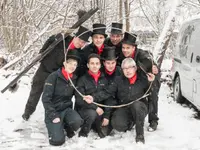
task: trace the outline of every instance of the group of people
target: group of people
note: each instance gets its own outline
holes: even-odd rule
[[[41,61],[40,65],[33,78],[31,91],[22,118],[27,121],[35,110],[42,93],[42,100],[45,111],[45,122],[48,132],[50,145],[62,145],[65,141],[65,135],[70,138],[74,136],[76,131],[81,128],[77,136],[87,137],[91,129],[98,133],[99,137],[103,138],[111,133],[112,129],[124,132],[132,129],[135,125],[136,133],[135,141],[145,143],[144,132],[144,124],[145,118],[148,114],[149,125],[148,130],[153,131],[157,130],[158,120],[158,94],[160,86],[160,71],[152,59],[152,54],[148,52],[137,48],[136,39],[138,35],[132,34],[127,32],[123,33],[123,24],[117,23],[112,23],[111,29],[109,37],[106,33],[106,28],[105,24],[95,23],[92,31],[82,26],[80,26],[74,37],[68,36],[61,42],[55,46],[53,51],[49,54]],[[50,37],[42,47],[41,52],[45,51],[50,44],[62,35],[58,34]],[[89,41],[90,36],[92,40],[91,44],[86,45]],[[73,96],[75,96],[75,105],[72,101]],[[110,106],[119,106],[119,108],[109,107]],[[129,103],[129,105],[123,105]]]

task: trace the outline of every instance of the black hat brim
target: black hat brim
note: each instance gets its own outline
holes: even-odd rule
[[[121,34],[122,36],[123,32],[120,30],[111,30],[110,33],[113,34]]]
[[[103,35],[106,39],[108,35],[103,33],[93,32],[92,32],[91,36],[95,35],[93,34],[98,34]]]
[[[78,61],[79,64],[80,61],[80,57],[72,55],[67,55],[67,59],[73,59]]]
[[[127,40],[128,41],[122,41],[122,44],[126,44],[134,46],[137,46],[137,44]]]
[[[107,60],[117,60],[119,58],[117,57],[109,57],[105,58],[104,57],[100,58],[104,61]]]
[[[86,42],[89,42],[89,40],[85,40],[85,38],[81,36],[77,36],[78,38]]]

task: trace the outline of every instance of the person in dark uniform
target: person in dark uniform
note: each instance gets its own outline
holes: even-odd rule
[[[116,77],[121,76],[123,74],[121,68],[122,67],[117,66],[117,59],[115,47],[114,46],[112,47],[104,47],[104,48],[101,59],[103,60],[103,67],[101,68],[101,72],[104,73],[105,77],[107,80],[109,85],[113,84],[114,81]],[[114,110],[115,109],[109,108],[104,108],[105,111],[106,109],[107,114],[109,114],[110,118],[106,117],[102,120],[102,125],[101,130],[104,136],[105,136],[109,135],[112,130],[112,127],[110,122],[112,114]],[[106,101],[105,102],[106,105],[117,105],[115,98],[117,97],[113,98],[115,99],[111,99],[111,98]]]
[[[66,60],[66,62],[63,62],[64,67],[50,74],[47,78],[45,82],[44,87],[42,98],[43,105],[45,109],[45,123],[48,131],[49,139],[49,144],[57,146],[61,145],[65,142],[65,138],[64,129],[65,129],[67,133],[67,135],[70,139],[74,135],[74,131],[78,130],[81,125],[82,125],[83,121],[79,114],[74,110],[72,108],[72,97],[74,94],[74,88],[69,80],[69,77],[73,83],[74,84],[76,84],[77,76],[73,74],[80,60],[80,58],[77,50],[71,50],[70,52],[69,50]]]
[[[101,58],[103,61],[103,66],[101,70],[105,75],[105,76],[109,83],[110,85],[114,80],[117,75],[118,76],[122,75],[122,72],[121,67],[117,66],[117,60],[118,58],[115,52],[116,48],[114,46],[112,47],[108,47],[108,46],[104,48]]]
[[[153,81],[152,86],[150,90],[151,95],[148,98],[149,104],[148,106],[149,110],[148,119],[149,125],[148,130],[149,132],[153,132],[153,131],[157,130],[158,122],[159,119],[158,114],[158,101],[159,97],[158,96],[161,84],[160,81],[161,75],[160,71],[155,63],[154,64],[152,67],[152,72],[153,72],[155,76],[155,80]]]
[[[124,132],[128,130],[131,123],[134,122],[136,126],[136,139],[135,137],[136,142],[140,142],[145,143],[144,134],[144,128],[143,130],[145,118],[148,113],[147,103],[146,98],[145,98],[138,100],[145,94],[146,88],[147,88],[149,83],[147,82],[150,81],[151,83],[154,79],[154,75],[151,73],[148,74],[148,80],[147,79],[144,75],[140,74],[142,72],[137,72],[137,67],[135,61],[131,58],[125,58],[122,62],[121,67],[123,71],[123,75],[121,76],[116,77],[113,83],[111,84],[105,89],[104,90],[94,94],[92,96],[88,95],[85,96],[85,101],[89,103],[91,103],[94,101],[100,103],[111,96],[117,98],[118,105],[122,104],[126,104],[130,102],[134,102],[133,103],[129,105],[124,107],[118,108],[116,110],[113,114],[111,120],[111,124],[113,128],[119,131]]]
[[[80,76],[83,75],[84,75],[85,71],[86,73],[88,69],[87,68],[87,64],[88,56],[93,53],[97,54],[101,56],[101,55],[103,51],[105,38],[107,37],[107,34],[105,33],[106,29],[106,26],[104,24],[96,23],[94,24],[93,25],[93,30],[91,35],[92,39],[92,43],[89,44],[82,49],[82,64],[84,67],[83,71]]]
[[[111,27],[111,31],[109,36],[110,37],[106,39],[104,43],[108,46],[113,47],[111,46],[115,46],[116,48],[116,56],[119,56],[122,50],[122,44],[121,42],[123,38],[123,24],[119,23],[112,23]]]
[[[58,69],[63,66],[64,56],[65,51],[64,50],[63,41],[60,42],[60,43],[55,46],[53,51],[46,56],[42,61],[41,59],[40,65],[33,78],[31,89],[25,108],[22,118],[27,121],[33,113],[35,110],[43,90],[43,87],[45,80],[48,76],[50,74]],[[82,26],[80,26],[75,36],[73,37],[68,35],[65,39],[66,48],[72,49],[76,48],[78,49],[84,46],[90,36],[90,33],[88,29]],[[62,36],[62,34],[57,34],[59,35],[54,35],[49,38],[44,45],[40,51],[40,53],[46,50],[50,44],[54,42],[58,37]],[[87,34],[83,34],[81,33],[86,33]]]
[[[157,66],[153,60],[152,59],[153,56],[152,55],[150,52],[142,50],[137,48],[136,39],[137,35],[128,33],[129,32],[125,32],[124,38],[122,41],[122,52],[118,60],[118,64],[121,64],[121,62],[124,58],[128,58],[130,57],[134,59],[137,65],[138,69],[138,71],[144,71],[144,73],[151,72],[155,75],[155,79],[153,83],[152,84],[150,91],[150,94],[148,98],[149,102],[148,109],[149,107],[149,116],[148,114],[149,119],[148,119],[150,124],[148,128],[149,131],[154,131],[157,129],[158,121],[159,119],[157,114],[158,112],[158,94],[160,86],[160,71],[159,71]]]
[[[84,120],[84,122],[79,133],[79,136],[82,136],[87,137],[89,132],[92,128],[97,131],[98,135],[102,138],[106,135],[102,134],[101,129],[102,125],[105,126],[109,123],[105,120],[109,120],[110,116],[110,111],[108,111],[94,104],[89,104],[84,101],[82,96],[77,93],[76,94],[76,104],[75,106],[77,110],[81,116]],[[108,82],[103,73],[100,72],[101,65],[100,56],[97,54],[90,54],[88,58],[88,63],[87,65],[89,69],[83,76],[79,78],[77,85],[77,89],[84,95],[88,95],[93,94],[102,90],[108,85]],[[107,100],[103,101],[106,102]]]

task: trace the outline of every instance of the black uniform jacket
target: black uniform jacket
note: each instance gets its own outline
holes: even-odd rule
[[[69,107],[72,107],[72,100],[71,102],[72,97],[74,94],[74,89],[72,85],[69,80],[66,80],[62,73],[61,69],[50,74],[46,80],[43,91],[42,100],[44,107],[48,117],[53,120],[54,119],[57,117],[59,117],[59,112]],[[71,80],[75,85],[76,83],[77,77],[74,74]]]
[[[105,77],[108,81],[108,84],[111,84],[113,81],[114,83],[114,81],[117,76],[121,76],[123,73],[120,67],[118,66],[116,66],[116,70],[112,73],[114,74],[109,75],[108,72],[107,74],[104,67],[101,68],[101,72],[103,72],[105,76]]]
[[[57,70],[63,66],[64,58],[65,57],[64,50],[63,41],[61,41],[61,42],[57,44],[54,48],[45,58],[41,60],[41,65],[44,69],[45,72],[51,73]],[[43,47],[40,51],[40,53],[46,50],[47,46],[45,45],[48,45],[48,42],[52,42],[53,38],[55,38],[54,40],[55,40],[61,36],[63,35],[59,34],[57,36],[56,34],[56,38],[55,35],[51,36],[46,42]],[[74,37],[69,36],[68,35],[65,39],[66,48],[68,48],[68,47],[71,42],[73,38]]]
[[[77,89],[84,95],[91,95],[100,91],[101,91],[107,87],[108,83],[108,82],[105,77],[103,73],[102,72],[99,78],[97,84],[91,75],[87,72],[86,71],[85,75],[80,78],[79,79],[77,83]],[[96,110],[97,108],[98,107],[94,104],[89,104],[85,102],[81,96],[77,93],[75,94],[76,98],[76,106],[78,109],[85,108],[90,108]]]
[[[143,75],[138,74],[137,77],[137,78],[134,84],[130,84],[129,81],[129,79],[124,76],[120,76],[116,77],[116,78],[112,84],[107,87],[104,91],[99,92],[95,94],[93,94],[94,100],[100,103],[102,101],[106,99],[111,96],[116,96],[117,100],[118,100],[118,104],[125,104],[130,102],[136,100],[144,95],[147,89],[149,84],[147,78]],[[146,105],[147,101],[144,99],[140,100],[143,101]]]

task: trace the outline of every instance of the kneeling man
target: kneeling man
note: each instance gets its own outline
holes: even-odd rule
[[[73,95],[74,95],[74,89],[72,85],[69,80],[69,77],[73,83],[74,84],[76,84],[77,77],[73,73],[77,67],[80,58],[78,54],[77,50],[70,50],[68,53],[66,62],[63,63],[64,67],[56,71],[49,75],[45,83],[42,97],[42,101],[45,109],[45,123],[48,131],[49,139],[49,144],[57,146],[61,145],[65,142],[65,138],[64,129],[65,129],[67,133],[67,135],[70,139],[74,134],[74,131],[78,130],[81,125],[82,125],[83,121],[82,119],[76,111],[72,109],[72,104],[73,104],[71,100]]]

